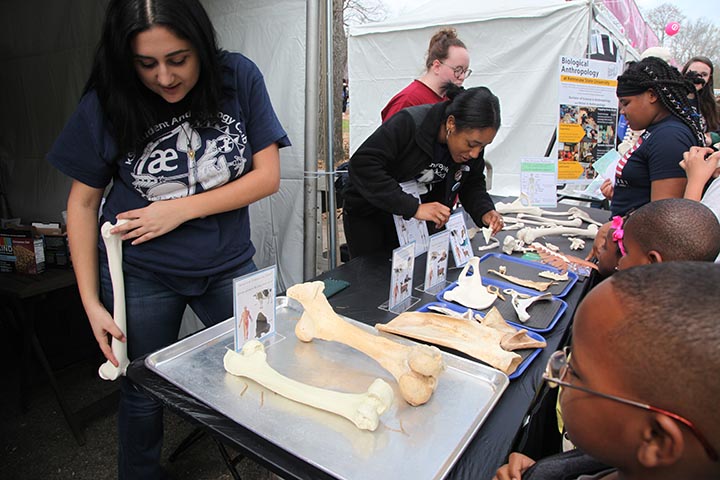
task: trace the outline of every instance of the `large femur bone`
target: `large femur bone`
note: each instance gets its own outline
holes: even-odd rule
[[[125,336],[127,332],[124,281],[122,267],[122,242],[120,234],[111,234],[110,230],[115,226],[124,224],[128,220],[118,220],[115,225],[105,221],[101,228],[101,234],[106,247],[110,274],[113,291],[113,320]],[[116,380],[119,376],[124,375],[129,363],[127,351],[127,343],[122,342],[113,337],[111,343],[112,352],[118,362],[117,368],[108,360],[99,367],[98,374],[103,380]]]
[[[408,346],[397,343],[386,338],[371,334],[345,321],[335,313],[323,293],[324,283],[319,281],[294,285],[287,290],[287,295],[301,303],[305,310],[295,328],[296,335],[301,341],[310,342],[315,338],[342,343],[362,352],[372,358],[393,375],[398,382],[402,396],[410,404],[414,406],[424,404],[429,400],[437,385],[437,378],[444,367],[441,353],[437,348],[424,345]]]
[[[581,236],[594,239],[598,231],[598,225],[590,224],[586,229],[567,227],[535,228],[525,228],[518,231],[517,238],[527,244],[531,244],[538,238],[546,236],[565,235]]]
[[[349,420],[360,429],[374,431],[379,423],[379,418],[391,405],[394,397],[393,388],[380,378],[374,380],[366,392],[357,394],[339,392],[308,385],[284,376],[272,368],[267,362],[267,356],[263,344],[254,339],[245,343],[240,353],[230,350],[225,354],[223,362],[226,371],[234,375],[248,378],[276,393],[291,400],[339,415]]]

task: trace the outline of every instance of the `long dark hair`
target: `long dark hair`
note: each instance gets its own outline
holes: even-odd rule
[[[460,130],[470,129],[487,128],[499,129],[501,122],[499,99],[486,87],[476,87],[465,89],[449,82],[446,94],[450,100],[444,111],[444,120],[452,114],[455,119],[456,128]]]
[[[635,95],[647,90],[652,89],[658,97],[663,105],[670,113],[678,118],[690,128],[699,145],[704,145],[704,128],[701,116],[689,100],[689,96],[695,93],[695,86],[674,67],[657,57],[648,57],[629,66],[623,74],[618,77],[618,96],[626,96],[621,92],[629,92],[628,95]]]
[[[697,62],[702,63],[708,66],[710,70],[710,76],[708,80],[702,88],[695,93],[698,95],[698,103],[701,113],[705,119],[708,131],[715,131],[720,125],[720,116],[714,94],[714,67],[712,62],[709,58],[702,56],[696,56],[687,61],[682,70],[683,75],[686,75],[691,64]]]
[[[118,145],[119,153],[141,151],[146,130],[158,121],[157,112],[153,105],[157,105],[157,95],[147,89],[141,82],[135,70],[131,42],[136,35],[156,25],[162,25],[179,37],[190,42],[196,50],[200,65],[200,74],[197,83],[188,95],[189,108],[193,125],[211,122],[217,117],[222,90],[222,81],[218,47],[213,26],[206,12],[198,0],[111,0],[107,9],[100,42],[96,51],[91,73],[83,92],[96,91],[104,113],[112,126],[112,133]]]

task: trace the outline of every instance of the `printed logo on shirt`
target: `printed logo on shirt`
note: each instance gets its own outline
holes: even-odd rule
[[[448,166],[442,163],[431,163],[428,167],[421,172],[416,178],[417,182],[422,184],[435,183],[443,181],[448,173],[449,170]]]
[[[248,159],[244,155],[247,139],[240,122],[236,122],[231,118],[227,120],[220,118],[225,125],[203,126],[195,130],[188,121],[183,121],[161,135],[147,145],[140,157],[136,159],[132,174],[134,188],[149,201],[165,200],[185,197],[223,185],[243,174]]]

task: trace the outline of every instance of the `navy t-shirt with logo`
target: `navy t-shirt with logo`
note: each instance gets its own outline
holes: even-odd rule
[[[697,143],[689,127],[676,117],[672,115],[648,127],[635,144],[624,156],[619,162],[616,168],[616,179],[611,206],[612,215],[624,216],[651,201],[651,185],[653,181],[674,178],[685,178],[685,172],[679,165],[684,153]]]
[[[148,206],[152,202],[185,197],[213,189],[241,177],[252,169],[252,155],[276,142],[280,147],[289,146],[290,142],[273,109],[261,73],[255,64],[241,54],[222,52],[224,88],[231,93],[221,103],[216,124],[194,127],[184,101],[175,105],[165,104],[162,112],[165,118],[147,130],[147,143],[142,153],[117,155],[117,146],[109,131],[108,119],[103,114],[96,93],[92,91],[85,95],[48,154],[48,161],[65,174],[91,187],[102,188],[113,182],[103,208],[100,224],[108,221],[115,223],[116,214]],[[191,220],[164,235],[136,246],[124,241],[123,262],[135,269],[162,275],[185,277],[201,277],[214,275],[238,266],[252,258],[255,250],[251,242],[248,208],[244,207],[236,210]]]

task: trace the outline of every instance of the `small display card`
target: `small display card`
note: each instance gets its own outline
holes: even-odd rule
[[[424,290],[428,291],[434,287],[440,285],[444,286],[447,275],[447,271],[449,243],[450,232],[446,230],[430,236],[429,246],[426,264],[426,270],[424,282]]]
[[[529,205],[541,207],[557,207],[557,159],[549,157],[534,157],[532,158],[522,158],[520,163],[521,171],[520,178],[521,184],[520,188],[521,194],[526,195],[529,200]]]
[[[234,350],[239,351],[247,340],[255,338],[262,339],[275,333],[276,278],[277,274],[276,265],[233,279],[235,333]]]
[[[388,310],[392,310],[411,299],[412,283],[414,268],[414,253],[415,243],[411,243],[403,247],[400,247],[394,250],[392,256],[392,265],[390,291],[388,303]]]
[[[401,247],[409,244],[415,241],[415,256],[425,253],[428,249],[429,235],[426,222],[411,218],[407,221],[401,216],[397,215],[393,215],[398,240]],[[413,180],[401,183],[400,186],[404,192],[417,198],[419,204],[421,192],[417,181]]]
[[[449,217],[446,227],[450,235],[450,244],[456,266],[461,267],[465,265],[473,255],[472,247],[470,241],[467,231],[465,220],[463,212],[457,212]]]

